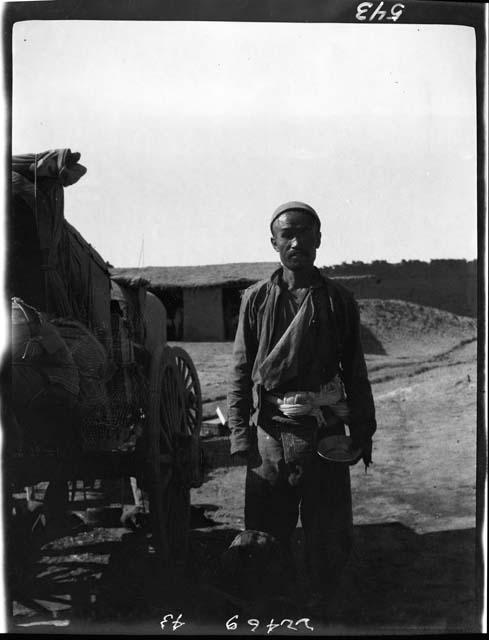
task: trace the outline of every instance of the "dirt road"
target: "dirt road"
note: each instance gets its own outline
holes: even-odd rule
[[[476,346],[474,321],[428,313],[423,319],[418,312],[409,322],[409,312],[383,303],[370,327],[376,347],[367,359],[379,419],[372,466],[366,475],[361,463],[352,468],[355,533],[354,552],[344,577],[335,610],[326,624],[311,619],[312,634],[346,634],[472,632],[479,628],[476,594],[475,472],[476,468]],[[225,600],[215,588],[219,557],[243,525],[244,467],[224,467],[211,470],[201,488],[192,490],[193,515],[189,567],[185,582],[168,590],[154,572],[148,540],[144,533],[135,533],[119,526],[117,505],[105,511],[106,522],[69,528],[48,540],[39,532],[39,550],[24,562],[22,581],[25,599],[16,603],[12,631],[47,631],[40,623],[49,622],[49,632],[162,633],[160,622],[165,614],[182,615],[179,633],[229,634],[224,625],[230,616],[239,615],[236,633],[250,631],[247,618],[261,616],[257,633],[265,633],[274,610],[256,613]],[[201,379],[206,415],[213,417],[218,404],[224,410],[225,380],[231,354],[231,343],[180,344],[192,355]],[[303,586],[301,530],[298,526],[294,549],[299,570],[297,603]],[[56,619],[33,608],[41,599],[50,611],[57,610]],[[299,607],[294,611],[276,613],[296,620],[306,615]],[[367,320],[376,309],[364,308]],[[273,629],[272,633],[287,633],[287,628]]]

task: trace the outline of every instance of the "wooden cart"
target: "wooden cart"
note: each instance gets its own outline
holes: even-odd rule
[[[139,432],[129,447],[117,433],[118,425],[113,423],[111,437],[92,424],[90,446],[30,450],[19,446],[9,446],[19,421],[10,401],[12,388],[4,387],[4,426],[6,445],[4,459],[4,485],[10,494],[13,487],[23,487],[45,481],[61,483],[79,479],[129,477],[137,478],[139,485],[148,496],[153,545],[161,566],[169,569],[182,566],[186,559],[190,512],[190,488],[202,483],[199,433],[202,416],[202,401],[198,376],[190,356],[182,349],[168,346],[163,338],[150,352],[138,338],[138,324],[129,317],[124,319],[130,347],[139,350],[141,364],[129,363],[144,381],[145,393],[132,400],[131,415],[137,415]],[[78,162],[80,156],[67,149],[50,152],[15,157],[13,161],[12,215],[10,229],[11,254],[9,268],[10,293],[39,310],[46,321],[62,316],[69,316],[84,324],[102,344],[115,368],[127,366],[116,353],[111,322],[114,318],[109,267],[96,252],[63,217],[63,189],[77,180],[86,171]],[[75,274],[67,258],[78,251]],[[66,420],[70,421],[70,409],[66,410]],[[120,399],[127,404],[127,398]]]

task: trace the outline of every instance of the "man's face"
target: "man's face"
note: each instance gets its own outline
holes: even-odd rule
[[[282,264],[292,271],[299,270],[310,267],[314,264],[317,249],[320,245],[321,237],[317,222],[310,214],[300,210],[293,210],[282,213],[274,222],[272,228],[273,234],[271,241],[274,248],[279,254]]]

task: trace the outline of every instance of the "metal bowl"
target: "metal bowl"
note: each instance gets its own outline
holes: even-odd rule
[[[352,465],[356,464],[362,456],[362,449],[358,448],[353,448],[351,437],[344,435],[334,435],[330,436],[326,436],[319,441],[317,447],[317,454],[327,461]]]

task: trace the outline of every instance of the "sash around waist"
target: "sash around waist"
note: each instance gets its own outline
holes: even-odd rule
[[[321,385],[320,391],[287,391],[282,393],[263,390],[263,398],[268,401],[278,406],[285,404],[297,404],[312,405],[318,407],[322,407],[334,405],[346,399],[344,388],[340,377],[337,373],[328,383]]]

